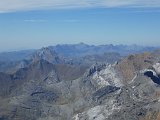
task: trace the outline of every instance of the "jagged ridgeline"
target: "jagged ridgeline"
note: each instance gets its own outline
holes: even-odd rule
[[[30,50],[4,53],[0,53],[0,120],[159,120],[160,118],[160,52],[153,47],[130,46],[118,45],[117,46],[109,45],[92,46],[81,43],[82,44],[68,45],[62,45],[52,46],[36,50]]]

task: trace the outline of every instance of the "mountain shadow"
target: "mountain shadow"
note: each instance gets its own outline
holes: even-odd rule
[[[143,74],[146,76],[147,76],[152,79],[153,82],[159,85],[160,85],[160,77],[159,76],[155,76],[152,71],[148,71]]]

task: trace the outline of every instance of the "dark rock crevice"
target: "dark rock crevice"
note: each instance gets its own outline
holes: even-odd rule
[[[115,92],[116,91],[120,89],[119,87],[109,86],[105,86],[107,87],[104,87],[96,91],[93,95],[93,100],[96,101],[103,97]]]
[[[159,85],[160,85],[160,76],[155,76],[152,71],[147,71],[143,74],[146,76],[152,79],[153,82]]]

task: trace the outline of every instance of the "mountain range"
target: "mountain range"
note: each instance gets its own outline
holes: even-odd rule
[[[11,52],[0,53],[0,120],[159,120],[160,118],[160,50],[156,47],[144,47],[135,45],[131,46],[123,45],[101,45],[97,46],[81,43],[79,44],[50,46],[35,50],[30,50]]]

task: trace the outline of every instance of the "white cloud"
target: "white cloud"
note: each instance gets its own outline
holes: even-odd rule
[[[46,20],[40,19],[27,19],[23,21],[26,22],[33,22],[31,23],[38,22],[46,22]]]
[[[68,8],[91,7],[123,7],[121,6],[130,7],[160,7],[160,0],[0,0],[0,13],[6,12],[23,11],[33,10],[46,9],[57,9]]]

